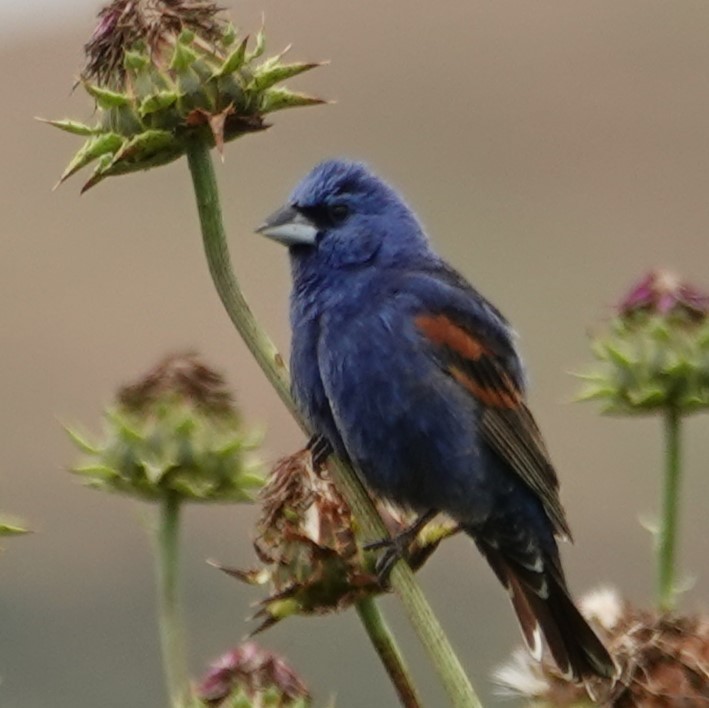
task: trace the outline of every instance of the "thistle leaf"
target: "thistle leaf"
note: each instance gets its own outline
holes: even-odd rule
[[[124,143],[120,149],[115,154],[109,169],[119,162],[124,161],[129,161],[139,165],[144,162],[148,162],[155,154],[159,154],[173,143],[174,137],[170,131],[158,130],[148,130],[133,137]]]
[[[222,77],[233,73],[242,67],[246,58],[246,50],[248,39],[248,35],[231,54],[227,58],[214,74],[214,78]]]
[[[126,70],[137,72],[145,69],[149,65],[150,61],[149,57],[146,53],[132,50],[127,50],[124,54],[124,61],[123,63]]]
[[[93,161],[104,155],[115,153],[123,145],[124,138],[116,133],[110,132],[97,135],[89,139],[75,155],[60,178],[58,184],[62,183],[69,177],[82,168]]]
[[[89,136],[98,134],[102,132],[100,127],[93,127],[71,120],[51,120],[37,117],[36,120],[53,126],[69,133],[82,136]]]
[[[189,68],[197,59],[197,55],[195,51],[184,43],[181,36],[179,41],[176,43],[173,56],[170,65],[171,69],[179,73]],[[192,39],[194,39],[194,35],[192,33]]]
[[[263,55],[266,48],[265,35],[265,28],[263,24],[256,37],[256,42],[254,50],[248,54],[247,63],[249,63],[255,59]]]
[[[273,87],[264,91],[261,101],[261,112],[265,114],[280,110],[297,107],[318,105],[326,102],[319,98],[300,93],[294,92],[281,87]]]
[[[107,154],[100,158],[91,176],[82,187],[80,193],[84,193],[104,179],[107,175],[105,173],[108,166],[112,164],[113,155]]]
[[[30,531],[14,523],[4,521],[0,520],[0,536],[11,536],[22,535],[30,533]]]
[[[239,476],[239,480],[241,488],[250,489],[259,489],[263,487],[264,483],[263,476],[253,473],[246,473]]]
[[[235,42],[238,35],[238,31],[236,27],[230,22],[227,26],[222,37],[222,41],[225,46],[230,46]]]
[[[585,386],[573,400],[577,402],[604,399],[613,399],[617,397],[617,391],[612,387],[608,385],[602,385],[598,384]]]
[[[667,402],[667,395],[665,390],[658,387],[647,386],[649,387],[634,391],[629,391],[627,395],[629,401],[633,407],[648,409],[661,406]]]
[[[261,91],[270,88],[276,84],[303,73],[323,65],[323,62],[295,62],[297,63],[283,64],[277,63],[268,66],[265,64],[257,69],[250,87],[257,91]]]
[[[85,89],[96,101],[100,108],[107,110],[115,107],[126,106],[130,104],[130,97],[125,94],[107,89],[90,83],[86,81],[82,81]]]
[[[65,430],[72,440],[82,452],[93,455],[97,455],[100,454],[100,449],[89,443],[86,439],[73,429],[67,427]]]
[[[103,481],[113,479],[120,476],[116,470],[106,465],[98,464],[88,464],[72,468],[73,473]]]
[[[158,93],[148,96],[142,101],[139,107],[139,114],[143,117],[169,107],[175,103],[179,97],[178,93],[173,91],[163,91]]]

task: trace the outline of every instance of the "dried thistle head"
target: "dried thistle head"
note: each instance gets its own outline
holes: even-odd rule
[[[376,553],[362,550],[355,533],[356,523],[346,502],[333,483],[327,469],[314,469],[310,451],[304,450],[278,461],[261,493],[262,513],[257,526],[257,537],[254,544],[256,552],[264,567],[250,571],[221,567],[225,572],[243,581],[257,585],[269,584],[274,592],[261,602],[257,617],[261,619],[258,632],[293,614],[320,614],[345,608],[365,597],[387,591],[374,572]],[[416,569],[420,567],[443,539],[457,530],[454,522],[430,523],[419,535],[409,549],[409,563]],[[379,502],[379,510],[392,535],[402,532],[414,518]]]
[[[322,100],[284,88],[282,82],[320,65],[306,62],[284,63],[282,54],[261,60],[266,47],[263,29],[257,35],[254,48],[249,50],[248,36],[239,36],[212,0],[114,0],[99,13],[99,21],[89,42],[85,45],[86,63],[80,82],[96,103],[97,119],[93,126],[68,120],[47,122],[65,131],[86,137],[85,143],[73,157],[60,179],[60,183],[88,164],[96,162],[94,172],[82,190],[88,189],[107,177],[155,167],[179,158],[192,140],[204,141],[222,151],[224,143],[246,134],[266,128],[264,115],[287,108],[320,104]]]
[[[138,381],[120,389],[116,403],[105,412],[105,432],[102,441],[91,443],[70,429],[70,435],[84,453],[84,460],[73,469],[90,486],[104,490],[122,492],[154,501],[169,492],[191,501],[249,501],[263,483],[259,464],[252,453],[259,441],[257,436],[245,429],[222,377],[206,365],[194,353],[168,356]]]
[[[652,413],[662,409],[673,408],[683,414],[709,408],[709,295],[683,282],[675,275],[665,271],[654,271],[641,280],[619,303],[616,314],[607,327],[593,338],[592,350],[597,362],[595,368],[582,376],[586,383],[579,396],[580,400],[601,400],[605,412],[617,414],[635,414]]]
[[[226,653],[214,662],[196,688],[195,695],[201,705],[213,707],[234,708],[257,706],[280,708],[305,708],[311,704],[311,697],[308,688],[295,671],[279,656],[258,646],[253,642],[247,642]]]
[[[81,77],[88,81],[95,80],[99,85],[121,89],[127,78],[124,56],[136,46],[145,45],[154,63],[164,64],[174,48],[174,39],[187,29],[210,43],[218,42],[227,28],[225,20],[220,15],[220,8],[213,3],[200,0],[114,0],[110,4],[101,9],[98,15],[98,22],[89,40],[84,47],[86,62]]]
[[[227,389],[223,376],[205,364],[198,355],[192,352],[180,354],[168,355],[138,380],[121,388],[118,393],[118,403],[128,411],[147,414],[161,401],[167,398],[174,398],[188,403],[195,408],[212,415],[238,418],[238,412],[235,406],[231,392]]]
[[[675,617],[637,609],[622,601],[614,590],[601,590],[587,596],[581,603],[581,610],[596,629],[621,669],[620,679],[612,686],[599,684],[594,688],[602,705],[614,708],[669,708],[709,705],[709,619],[703,616]],[[538,663],[521,649],[513,654],[511,662],[495,671],[495,679],[503,694],[521,696],[529,701],[529,705],[542,706],[576,707],[593,705],[583,687],[565,681],[551,662]]]

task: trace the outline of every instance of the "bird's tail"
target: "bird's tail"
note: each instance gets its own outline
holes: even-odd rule
[[[531,543],[506,547],[499,539],[488,539],[476,533],[469,533],[503,585],[507,588],[526,643],[533,656],[539,661],[543,655],[542,636],[561,672],[570,680],[587,682],[596,678],[613,679],[617,676],[617,667],[608,651],[576,607],[568,592],[558,557],[554,558]]]

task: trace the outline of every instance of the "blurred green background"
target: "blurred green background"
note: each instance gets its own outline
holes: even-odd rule
[[[601,419],[592,405],[570,404],[577,384],[569,374],[589,360],[587,333],[650,266],[669,265],[697,284],[709,287],[709,90],[709,5],[704,1],[629,0],[469,2],[335,2],[327,0],[225,2],[238,26],[256,31],[265,10],[271,51],[294,42],[293,58],[331,59],[332,63],[292,84],[338,101],[332,106],[275,115],[272,130],[229,145],[219,173],[234,264],[258,315],[286,352],[289,277],[284,250],[251,233],[308,168],[325,156],[342,155],[365,160],[402,190],[427,226],[440,251],[500,307],[517,327],[530,370],[531,400],[562,478],[562,495],[578,542],[563,553],[575,594],[610,582],[639,604],[652,600],[654,572],[648,534],[637,521],[656,509],[661,441],[658,421]],[[0,6],[0,140],[2,144],[0,256],[0,511],[22,515],[37,533],[5,542],[0,562],[0,708],[164,706],[144,509],[133,502],[84,489],[65,470],[77,457],[61,426],[71,421],[97,432],[99,413],[119,385],[137,377],[167,352],[195,347],[227,374],[247,418],[268,428],[263,456],[271,461],[303,444],[301,435],[249,357],[223,312],[206,271],[185,161],[139,175],[109,180],[80,199],[80,176],[52,194],[51,187],[81,140],[34,122],[32,116],[90,118],[92,107],[82,91],[71,92],[98,6],[96,2],[3,2]],[[249,540],[255,511],[238,507],[200,507],[185,515],[186,591],[193,674],[243,636],[255,593],[208,567],[207,557],[246,568],[254,559]],[[486,703],[493,698],[488,674],[520,640],[508,599],[470,543],[458,538],[444,545],[419,577]],[[340,708],[394,705],[394,696],[352,611],[338,616],[287,621],[260,638],[264,644],[287,654],[323,703],[334,693]],[[707,417],[697,417],[688,424],[681,565],[696,583],[683,599],[685,609],[706,608],[709,475]],[[446,702],[394,599],[384,602],[431,706]]]

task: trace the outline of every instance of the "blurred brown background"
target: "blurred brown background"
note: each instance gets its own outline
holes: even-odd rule
[[[667,265],[709,288],[709,40],[709,5],[705,1],[485,2],[361,2],[246,0],[230,4],[236,24],[255,31],[265,9],[271,51],[293,41],[293,57],[333,62],[293,84],[338,101],[332,106],[275,115],[272,130],[228,146],[226,163],[218,167],[235,265],[257,313],[286,351],[288,274],[284,250],[251,233],[311,165],[329,155],[363,158],[402,190],[428,227],[439,249],[502,308],[518,328],[531,373],[532,402],[560,470],[563,496],[578,542],[564,554],[574,592],[613,582],[633,601],[648,603],[654,591],[649,537],[637,519],[656,510],[660,445],[658,421],[601,419],[592,405],[570,404],[577,385],[569,373],[590,360],[586,333],[637,278],[653,265]],[[143,508],[128,500],[83,489],[64,469],[77,457],[61,426],[77,422],[97,432],[100,412],[119,385],[134,378],[167,352],[194,347],[227,373],[247,417],[268,429],[263,455],[270,461],[302,444],[302,437],[249,357],[223,312],[207,275],[185,163],[107,182],[80,198],[81,175],[52,194],[50,189],[80,140],[38,124],[32,116],[90,118],[89,100],[71,89],[99,4],[64,1],[20,17],[21,2],[0,5],[1,78],[0,269],[0,511],[21,515],[37,533],[7,541],[0,562],[0,708],[164,706],[153,606],[153,582]],[[235,507],[189,509],[185,534],[187,597],[193,674],[244,635],[249,604],[259,596],[204,564],[209,557],[246,567],[253,561],[249,537],[254,510]],[[489,673],[520,640],[506,596],[469,543],[457,538],[439,551],[419,577],[486,702],[493,702]],[[323,702],[334,693],[341,708],[394,705],[393,694],[352,612],[338,616],[285,622],[260,639],[289,656]],[[697,582],[682,600],[686,609],[706,607],[709,590],[707,551],[709,483],[707,417],[697,417],[688,425],[681,565]],[[391,597],[384,602],[431,706],[446,703],[396,603]]]

